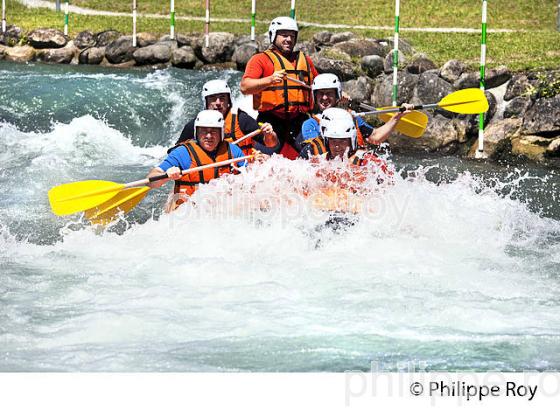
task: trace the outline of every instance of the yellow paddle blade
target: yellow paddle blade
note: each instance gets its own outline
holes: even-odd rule
[[[438,106],[452,112],[463,114],[477,114],[487,112],[489,108],[487,99],[483,91],[477,88],[470,88],[468,89],[464,89],[450,94],[442,99],[438,104]]]
[[[94,207],[112,198],[119,190],[123,189],[124,185],[109,181],[95,180],[89,180],[65,184],[54,187],[49,190],[48,194],[51,207],[53,213],[59,216],[66,215],[86,210]]]
[[[401,118],[397,125],[395,129],[401,133],[407,136],[414,138],[420,138],[424,134],[428,121],[428,116],[424,113],[417,111],[413,111]],[[379,118],[384,122],[387,122],[398,113],[385,113],[383,114],[379,114]],[[385,107],[383,108],[379,108],[379,110],[387,109],[393,107]]]
[[[150,189],[149,187],[141,187],[139,188],[131,188],[125,189],[119,192],[107,201],[91,209],[86,210],[84,216],[93,224],[105,225],[110,222],[121,212],[127,213],[133,209],[145,196]]]

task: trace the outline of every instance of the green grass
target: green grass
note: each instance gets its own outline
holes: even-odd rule
[[[527,30],[527,32],[509,33],[491,33],[488,37],[488,68],[505,65],[513,70],[558,68],[560,64],[560,34],[556,30],[557,0],[490,0],[489,5],[488,27]],[[300,0],[296,2],[297,18],[302,21],[355,25],[390,26],[394,24],[394,0]],[[401,28],[412,27],[458,27],[479,29],[481,17],[480,0],[406,0],[401,3]],[[459,33],[430,33],[401,31],[401,38],[408,41],[419,51],[426,53],[438,66],[450,59],[457,59],[467,62],[473,69],[478,66],[480,47],[480,35]],[[39,27],[63,27],[63,15],[44,9],[27,9],[14,0],[7,0],[8,23],[14,23],[27,30]],[[70,35],[86,29],[96,32],[111,28],[126,33],[131,33],[131,19],[120,17],[88,16],[70,14]],[[211,4],[211,16],[216,17],[250,18],[250,2],[246,0],[213,0]],[[257,20],[267,21],[281,13],[288,15],[290,4],[289,0],[258,0],[257,5]],[[101,10],[130,12],[132,1],[108,2],[104,0],[73,0],[70,4]],[[204,2],[200,0],[178,0],[176,4],[176,16],[204,16]],[[140,0],[138,6],[139,13],[156,13],[165,15],[169,13],[169,0]],[[169,32],[169,20],[140,18],[138,22],[138,30],[165,34]],[[249,23],[212,23],[212,30],[249,34]],[[203,32],[203,22],[176,20],[176,32]],[[386,38],[392,35],[392,30],[354,30],[363,36]],[[300,39],[308,39],[321,29],[303,26]],[[257,33],[265,33],[268,24],[257,24]]]
[[[392,26],[394,21],[394,0],[300,0],[296,2],[297,19],[306,21],[360,25],[377,25]],[[481,0],[406,0],[401,3],[401,22],[403,27],[460,27],[479,28],[481,19]],[[555,23],[557,0],[490,0],[488,14],[489,26],[497,28],[515,28],[549,30],[555,30]],[[250,0],[212,0],[211,5],[211,14],[216,17],[250,17]],[[257,0],[257,19],[268,20],[283,12],[288,15],[290,7],[290,0]],[[104,0],[73,0],[71,4],[100,10],[131,11],[131,1],[108,2]],[[205,16],[204,2],[200,0],[177,0],[175,5],[176,13],[180,15]],[[169,10],[169,0],[140,0],[138,6],[139,12],[168,14]]]

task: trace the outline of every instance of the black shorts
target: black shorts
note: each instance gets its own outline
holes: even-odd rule
[[[299,154],[302,148],[297,141],[297,137],[301,130],[303,122],[307,120],[308,116],[303,113],[292,119],[283,119],[269,112],[259,112],[257,119],[257,122],[267,122],[271,124],[278,137],[280,143],[276,152],[279,153],[286,143],[293,147]]]

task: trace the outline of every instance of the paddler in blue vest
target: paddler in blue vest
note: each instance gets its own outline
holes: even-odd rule
[[[204,184],[224,174],[232,173],[232,167],[229,165],[210,168],[197,172],[189,173],[182,176],[181,171],[187,169],[215,163],[244,156],[243,152],[239,147],[224,140],[224,120],[222,114],[215,110],[205,110],[198,113],[193,125],[196,139],[187,140],[180,143],[168,151],[168,155],[158,167],[154,168],[149,172],[148,177],[159,175],[166,172],[170,179],[175,180],[174,197],[167,209],[172,210],[185,201],[195,192],[200,184]],[[149,184],[153,188],[158,188],[168,180],[162,180]],[[235,166],[243,166],[247,162],[241,161]]]
[[[349,111],[339,108],[328,108],[321,114],[320,127],[321,136],[314,139],[319,143],[312,146],[316,148],[320,145],[320,152],[311,152],[311,159],[317,166],[316,176],[322,183],[319,189],[315,188],[306,192],[312,199],[314,207],[327,211],[357,212],[358,206],[362,200],[355,201],[371,189],[369,185],[364,183],[370,178],[375,178],[378,184],[392,180],[392,172],[384,161],[376,156],[373,152],[363,150],[358,147],[356,122]],[[341,166],[331,166],[321,161],[321,157],[330,161],[339,161]],[[350,194],[360,194],[352,200]]]
[[[231,92],[230,88],[226,81],[218,79],[206,82],[202,88],[202,98],[204,110],[217,110],[223,115],[224,121],[224,137],[226,141],[233,142],[260,128],[262,133],[255,136],[242,140],[238,145],[245,155],[250,155],[253,148],[269,155],[273,153],[278,147],[278,138],[270,123],[264,122],[260,127],[256,120],[244,111],[238,108],[233,106]],[[186,124],[177,142],[178,143],[195,138],[194,131],[194,119]]]
[[[317,76],[314,80],[312,86],[315,103],[314,114],[310,115],[310,118],[303,123],[301,132],[298,137],[298,141],[302,148],[300,152],[300,157],[305,158],[309,158],[314,155],[320,155],[326,153],[326,148],[321,137],[321,128],[320,124],[323,111],[331,108],[335,108],[344,103],[346,99],[342,93],[342,86],[339,79],[336,75],[329,73],[325,73]],[[412,104],[403,104],[407,111],[395,115],[392,119],[382,126],[376,129],[367,123],[360,117],[355,117],[354,120],[356,132],[356,139],[357,147],[364,147],[368,144],[375,145],[380,145],[388,139],[400,119],[414,107]]]
[[[388,167],[386,161],[380,158],[372,151],[358,146],[357,129],[355,120],[351,113],[344,109],[338,108],[328,108],[321,114],[320,123],[321,136],[315,138],[309,143],[308,156],[312,158],[324,157],[328,160],[338,159],[344,161],[349,161],[352,166],[364,166],[368,165],[373,166],[379,169],[378,183],[386,179],[382,176],[392,177],[392,172]],[[398,119],[393,119],[377,130],[384,128],[390,133],[400,118],[409,110],[395,116]],[[332,175],[323,175],[320,171],[317,176],[323,178],[329,179]],[[355,179],[362,178],[358,174]],[[357,174],[357,169],[353,171]]]

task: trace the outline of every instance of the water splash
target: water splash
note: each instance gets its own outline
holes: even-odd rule
[[[361,207],[354,213],[328,212],[314,194],[329,189],[325,176],[336,176],[334,186],[355,184],[345,176],[345,165],[337,162],[315,165],[305,161],[292,162],[277,157],[202,187],[191,202],[172,214],[161,213],[169,188],[154,190],[131,212],[105,231],[92,228],[79,215],[60,219],[50,213],[46,193],[53,185],[83,179],[104,179],[122,182],[140,179],[162,157],[175,132],[200,109],[200,85],[211,77],[235,78],[239,73],[205,73],[171,70],[155,73],[124,71],[98,73],[96,68],[73,68],[1,65],[0,89],[17,106],[11,111],[1,106],[0,147],[0,371],[241,371],[339,371],[370,368],[371,360],[392,371],[407,361],[423,362],[427,370],[559,370],[560,306],[560,214],[558,208],[558,175],[548,171],[504,169],[441,158],[434,160],[397,157],[393,181],[378,185],[378,175],[368,175],[358,191]],[[71,89],[78,94],[66,108],[48,103]],[[66,78],[74,88],[62,86]],[[25,94],[31,88],[37,96]]]
[[[61,368],[72,369],[276,370],[367,369],[370,360],[379,360],[388,368],[404,356],[395,354],[395,346],[404,349],[406,358],[422,358],[431,369],[558,369],[553,346],[560,336],[559,282],[550,270],[558,266],[560,224],[529,211],[526,205],[507,197],[467,173],[456,180],[435,185],[425,177],[430,170],[420,168],[405,178],[398,176],[379,193],[377,214],[358,218],[337,231],[324,227],[329,213],[308,213],[311,202],[291,209],[248,207],[251,212],[229,213],[233,208],[206,207],[214,199],[235,191],[262,195],[293,194],[309,183],[318,168],[304,161],[291,162],[276,157],[235,177],[222,178],[200,189],[191,205],[142,224],[132,224],[125,232],[99,232],[79,226],[65,230],[62,241],[43,247],[4,237],[1,256],[3,266],[17,266],[14,271],[28,273],[24,282],[11,270],[2,281],[8,281],[11,312],[7,350],[25,340],[25,355],[13,357],[4,366],[34,369],[28,358],[40,357],[45,369],[61,369],[59,358],[80,353]],[[32,301],[22,287],[34,286],[36,299]],[[34,325],[30,314],[40,308],[43,313]],[[273,353],[274,363],[262,361],[259,356]],[[24,295],[27,302],[21,305],[12,298]],[[464,353],[460,358],[453,353],[459,345]]]

